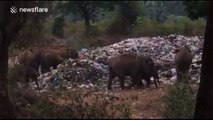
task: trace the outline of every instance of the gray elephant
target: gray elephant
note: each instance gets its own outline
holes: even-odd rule
[[[40,62],[41,68],[41,72],[43,73],[49,71],[50,71],[50,67],[53,67],[55,70],[57,67],[57,65],[61,63],[65,60],[70,58],[75,59],[79,58],[78,52],[74,50],[74,49],[62,47],[63,48],[51,49],[47,49],[43,50],[43,52],[41,54]]]
[[[188,76],[188,73],[190,66],[192,63],[193,56],[191,52],[189,47],[186,45],[182,47],[181,47],[175,51],[176,53],[174,60],[175,65],[176,67],[177,77],[177,81],[180,81],[185,75]]]
[[[50,51],[45,51],[47,52],[42,53],[41,58],[41,73],[44,73],[50,71],[50,67],[53,67],[53,69],[56,69],[58,64],[62,63],[63,62],[63,58],[59,55],[54,52]]]
[[[41,73],[42,73],[46,72],[50,70],[50,67],[56,68],[57,65],[63,62],[63,60],[70,58],[75,59],[79,58],[78,52],[71,48],[62,46],[64,47],[58,46],[60,47],[44,48],[37,50],[25,50],[19,57],[20,60],[19,61],[20,63],[28,66],[33,68],[37,71],[39,71],[39,66],[41,66]]]
[[[157,84],[157,83],[160,84],[158,72],[156,67],[152,58],[148,56],[140,56],[141,58],[142,61],[143,59],[143,65],[144,63],[143,67],[144,66],[141,77],[143,79],[147,82],[147,87],[150,87],[150,80],[151,82],[150,78],[153,77],[154,79],[154,83],[156,88],[158,87]],[[139,82],[139,85],[143,85],[143,84]]]
[[[126,53],[128,54],[124,54],[113,57],[109,59],[109,74],[108,89],[111,90],[112,80],[113,78],[117,76],[119,78],[121,90],[125,88],[124,84],[124,80],[125,76],[131,76],[132,80],[132,83],[130,87],[134,87],[135,86],[139,87],[143,85],[141,80],[142,78],[146,80],[149,87],[150,81],[150,77],[153,76],[156,78],[157,78],[158,78],[157,70],[156,72],[155,67],[151,66],[153,65],[152,61],[150,61],[150,58],[142,56],[132,53]],[[155,84],[157,87],[157,83],[155,78]]]
[[[36,50],[28,49],[30,50],[26,50],[20,55],[19,56],[19,63],[29,67],[31,67],[37,71],[38,71],[40,64],[41,55],[41,51],[40,50]]]
[[[38,82],[37,76],[38,78],[39,74],[34,68],[27,65],[21,64],[20,64],[16,66],[17,72],[17,81],[23,82],[25,84],[25,88],[26,86],[30,86],[29,85],[30,80],[34,81],[36,83],[38,91],[40,88]]]

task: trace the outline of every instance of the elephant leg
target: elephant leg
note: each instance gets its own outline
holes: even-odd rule
[[[35,82],[37,86],[37,89],[40,90],[40,89],[37,79],[34,79]]]
[[[187,66],[186,70],[185,71],[186,75],[186,79],[189,80],[190,80],[190,71],[189,73],[190,66]]]
[[[150,77],[146,77],[145,79],[147,83],[147,87],[150,88]]]
[[[132,82],[130,86],[129,85],[130,88],[135,87],[136,84],[137,86],[137,79],[135,75],[132,75],[131,77],[132,81],[130,82]]]
[[[109,76],[108,85],[108,90],[112,90],[111,85],[112,85],[112,81],[114,77],[114,74],[110,72]]]
[[[154,83],[156,88],[158,88],[157,81],[158,79],[154,77]]]
[[[187,83],[188,82],[190,78],[188,74],[188,70],[185,70],[183,75],[184,81],[185,82]]]
[[[37,78],[33,76],[31,76],[31,80],[35,82],[36,85],[38,90],[40,90],[40,89]]]
[[[142,81],[138,75],[133,75],[132,78],[132,84],[133,82],[132,86],[134,87],[134,86],[138,88],[141,88],[143,85]]]
[[[141,79],[138,79],[138,84],[137,82],[138,87],[143,87],[144,85]]]
[[[181,77],[181,73],[179,69],[180,68],[176,68],[177,80],[178,81],[180,81]]]
[[[30,85],[29,84],[30,79],[28,75],[25,75],[24,80],[24,88],[26,88]]]
[[[157,82],[160,86],[161,83],[159,79],[160,78],[154,78],[157,79]]]
[[[119,77],[120,85],[121,89],[125,89],[124,80],[124,76],[119,76],[118,79]]]
[[[180,82],[185,82],[186,78],[186,74],[184,69],[180,69],[182,70],[179,70],[178,74],[177,72],[178,76],[177,80]]]
[[[40,67],[41,74],[45,73],[44,72],[44,68],[45,67],[41,66]]]

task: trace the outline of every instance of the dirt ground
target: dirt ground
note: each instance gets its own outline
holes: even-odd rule
[[[160,111],[164,110],[163,109],[163,100],[162,98],[164,94],[165,96],[167,85],[161,84],[160,84],[158,88],[154,88],[154,86],[153,86],[150,88],[137,89],[125,90],[120,90],[114,91],[115,95],[120,98],[130,98],[136,96],[137,96],[138,99],[130,101],[131,105],[131,110],[133,120],[134,119],[140,118],[157,119],[162,119]]]
[[[117,103],[125,103],[127,102],[130,106],[131,118],[134,119],[162,119],[161,112],[163,109],[164,107],[163,96],[166,94],[167,86],[169,86],[162,83],[158,86],[158,88],[153,87],[155,86],[151,86],[151,88],[145,88],[147,87],[140,89],[128,89],[126,90],[116,89],[111,92],[112,95],[119,99],[116,100]],[[52,101],[59,105],[66,105],[66,102],[69,102],[63,98],[57,98],[59,99],[50,100]],[[95,92],[93,92],[93,94],[94,96],[86,98],[86,100],[89,104],[90,103],[94,102],[94,99],[96,95],[94,95]],[[85,89],[87,90],[82,90],[85,92],[91,91],[91,89]],[[70,91],[75,91],[72,89],[70,89]]]

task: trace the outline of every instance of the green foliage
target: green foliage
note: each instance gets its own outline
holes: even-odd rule
[[[194,108],[195,110],[196,95],[192,90],[189,85],[189,84],[181,82],[178,82],[173,85],[169,86],[168,91],[164,99],[165,107],[164,111],[162,113],[165,119],[191,119],[193,118]]]
[[[109,25],[111,21],[112,20],[104,19],[99,21],[98,21],[93,24],[98,28],[98,31],[99,29],[101,33],[104,33]]]
[[[200,18],[197,20],[195,20],[193,21],[186,17],[182,16],[178,16],[170,15],[172,16],[168,16],[167,20],[165,22],[161,23],[156,22],[147,17],[138,17],[137,22],[134,28],[133,27],[132,35],[139,37],[140,36],[148,36],[165,35],[174,34],[179,34],[191,36],[198,35],[204,35],[206,21],[204,19]]]
[[[117,118],[124,119],[128,119],[131,117],[129,105],[125,103],[116,103],[115,99],[110,99],[110,96],[108,97],[103,94],[97,95],[94,96],[89,92],[87,92],[83,93],[80,89],[76,91],[57,91],[45,93],[52,97],[51,102],[47,97],[42,99],[41,99],[35,104],[28,108],[28,113],[29,111],[30,117],[28,118],[41,119],[45,119],[43,118],[50,119],[56,119],[60,118],[69,119],[113,119]],[[89,102],[85,100],[90,97],[93,96],[93,99],[93,100]],[[63,101],[65,101],[61,104],[55,102],[59,100]],[[25,116],[21,116],[18,118],[25,118]]]
[[[96,25],[91,25],[89,29],[89,30],[85,28],[84,23],[81,21],[79,21],[75,23],[66,22],[66,25],[64,29],[65,29],[65,37],[68,38],[69,38],[68,44],[72,46],[73,48],[78,49],[84,48],[97,46],[98,44],[97,45],[98,40],[97,38],[101,35],[102,31],[98,30],[100,29],[95,26]]]
[[[49,16],[48,18],[47,16],[45,23],[44,21],[43,29],[44,33],[42,34],[52,34],[52,30],[54,22],[54,20],[55,20],[53,16]]]
[[[139,10],[141,10],[140,5],[138,1],[136,2],[128,1],[119,1],[117,6],[115,10],[115,13],[114,17],[106,30],[106,33],[111,34],[127,34],[131,33],[132,28],[134,25],[136,21],[137,17],[139,14]]]
[[[67,1],[69,2],[65,2],[59,5],[58,8],[61,9],[62,13],[65,15],[70,14],[68,13],[73,13],[74,15],[78,15],[84,20],[86,28],[87,26],[87,29],[90,25],[90,20],[93,19],[93,20],[97,17],[98,13],[99,11],[100,13],[100,8],[110,8],[111,10],[112,5],[102,1],[79,1],[81,2],[77,1]]]
[[[142,36],[152,36],[174,34],[172,33],[187,35],[191,36],[196,35],[203,35],[205,30],[205,20],[200,18],[193,21],[183,15],[186,15],[186,11],[184,11],[184,6],[182,1],[170,1],[172,2],[164,1],[133,1],[135,2],[127,1],[113,1],[96,2],[86,1],[82,2],[72,1],[65,1],[61,2],[55,2],[54,7],[57,11],[54,16],[49,17],[48,21],[44,23],[43,28],[44,33],[53,33],[59,36],[63,36],[64,33],[64,38],[68,39],[70,45],[78,49],[82,48],[93,47],[97,46],[104,41],[99,41],[100,36],[109,36],[111,37],[119,35],[131,36],[131,35],[139,37]],[[79,4],[84,5],[91,6],[86,10],[90,11],[91,9],[95,10],[89,15],[89,27],[85,25],[85,20],[82,14],[80,14],[82,10],[78,6]],[[35,35],[28,38],[27,42],[20,42],[20,44],[13,44],[17,46],[19,45],[31,44],[37,40],[33,40],[38,37],[39,34],[35,34]],[[65,13],[64,20],[54,20],[56,14],[58,16],[63,16]],[[34,29],[30,29],[25,31],[30,33],[30,30],[36,30]],[[25,41],[27,39],[20,39]],[[28,42],[29,39],[32,43]]]
[[[19,65],[15,65],[13,68],[9,68],[8,71],[8,78],[7,76],[8,80],[8,84],[12,87],[11,88],[17,87],[17,85],[16,82],[17,84],[17,79],[15,79],[19,76],[19,77],[22,77],[20,76],[19,75],[18,72],[21,68]]]
[[[132,30],[128,29],[128,27],[122,24],[122,22],[116,17],[114,17],[110,19],[109,20],[109,16],[116,16],[111,12],[108,17],[106,16],[108,19],[104,19],[93,23],[91,24],[90,29],[86,29],[83,21],[78,21],[74,23],[67,21],[66,21],[64,29],[65,33],[65,38],[69,38],[69,43],[67,43],[76,49],[78,49],[91,47],[95,47],[101,44],[99,40],[100,36],[107,35],[114,36],[112,35],[117,35],[122,33],[125,35],[131,35],[135,37],[146,36],[168,35],[171,34],[179,34],[191,36],[198,35],[204,35],[206,20],[201,18],[193,21],[188,18],[189,17],[179,16],[173,16],[175,15],[168,16],[167,20],[165,22],[161,23],[154,21],[147,17],[137,17],[136,23],[132,26]]]
[[[208,5],[208,1],[189,1],[191,2],[187,1],[184,1],[185,8],[188,14],[188,17],[193,20],[197,19],[201,17],[206,17],[208,12],[207,11]]]
[[[205,31],[206,24],[206,20],[202,18],[199,18],[193,22],[193,28],[194,28],[192,33],[194,34],[192,35],[201,35],[199,36],[204,35]]]
[[[25,75],[22,70],[24,69],[24,65],[20,64],[16,64],[15,66],[14,64],[14,67],[8,69],[8,78],[7,76],[8,80],[8,83],[12,90],[14,88],[15,90],[18,86],[17,82],[21,82],[23,84],[27,85],[25,80],[25,76],[23,75]]]
[[[34,44],[36,42],[36,38],[37,40],[40,36],[42,32],[42,30],[41,30],[43,26],[43,24],[41,23],[36,23],[36,24],[32,21],[27,21],[27,22],[24,26],[22,30],[21,29],[19,36],[18,34],[18,38],[17,36],[14,41],[11,45],[10,47],[13,49],[18,49],[23,47],[27,47],[31,44]]]
[[[49,119],[47,118],[57,119],[61,118],[68,119],[72,113],[70,110],[70,108],[66,106],[65,107],[61,106],[59,106],[50,101],[46,99],[43,99],[41,100],[35,105],[31,108],[32,113],[30,118],[39,119],[46,119],[44,118]]]
[[[139,10],[138,2],[129,2],[123,1],[125,2],[120,2],[120,4],[118,6],[119,10],[118,8],[118,18],[122,18],[127,21],[125,21],[126,25],[130,25],[134,24],[136,20],[139,13],[138,9]]]
[[[63,28],[65,24],[64,16],[59,16],[55,18],[52,29],[52,33],[58,37],[59,37],[63,38],[64,36],[64,32]]]
[[[143,6],[144,4],[144,13],[143,15],[150,18],[154,21],[160,22],[164,22],[167,18],[167,16],[172,15],[172,14],[178,16],[183,16],[187,15],[186,11],[184,9],[183,1],[142,1],[144,2]]]
[[[133,29],[132,33],[134,36],[138,36],[138,37],[142,35],[144,36],[148,36],[153,35],[154,37],[157,33],[156,31],[157,23],[151,20],[150,18],[146,17],[139,17],[138,16],[137,21],[134,28]]]
[[[49,16],[51,12],[50,12],[52,8],[52,2],[48,1],[36,1],[34,2],[26,2],[25,8],[26,7],[33,7],[38,6],[42,8],[45,7],[49,9],[48,13],[40,14],[42,13],[36,13],[36,12],[32,14],[28,14],[21,20],[25,22],[24,23],[20,30],[19,29],[19,34],[15,35],[12,42],[10,46],[10,49],[18,49],[24,47],[28,47],[36,43],[38,39],[42,34],[46,32],[43,28],[45,23],[46,17],[48,17]],[[14,19],[16,19],[15,17]],[[20,24],[19,22],[18,24]]]

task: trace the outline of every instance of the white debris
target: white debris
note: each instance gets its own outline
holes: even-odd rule
[[[52,70],[52,72],[46,73],[40,76],[38,80],[43,81],[42,84],[52,84],[57,85],[63,83],[60,81],[69,81],[70,83],[65,85],[67,88],[71,88],[70,85],[73,84],[83,84],[78,87],[83,87],[94,86],[97,84],[98,87],[106,87],[108,79],[108,59],[114,56],[128,52],[132,52],[143,55],[148,55],[152,57],[155,63],[158,68],[160,78],[161,77],[165,77],[168,81],[164,83],[172,84],[176,79],[176,72],[174,64],[174,57],[175,55],[174,50],[181,46],[186,44],[190,47],[192,52],[194,56],[192,66],[191,64],[190,70],[191,80],[199,82],[200,74],[202,51],[203,43],[204,39],[203,36],[187,37],[187,36],[171,34],[167,36],[160,36],[149,38],[145,37],[135,38],[130,38],[114,44],[107,46],[87,49],[83,49],[79,51],[81,58],[78,60],[68,59],[70,60],[65,61],[63,65],[59,65],[57,70]]]

